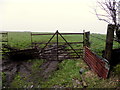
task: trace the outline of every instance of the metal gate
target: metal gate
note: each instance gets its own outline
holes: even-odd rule
[[[36,35],[52,35],[52,36],[48,42],[47,43],[43,43],[39,42],[40,43],[33,42],[33,40],[31,40],[32,44],[34,44],[34,48],[35,46],[37,49],[37,44],[45,44],[45,46],[43,48],[39,49],[39,54],[40,58],[50,60],[56,60],[71,59],[82,58],[83,56],[83,47],[78,49],[79,48],[75,49],[72,47],[72,44],[82,44],[83,46],[83,41],[79,42],[68,42],[63,35],[84,35],[84,33],[59,33],[58,30],[53,34],[52,33],[48,34],[49,33],[45,34],[31,34],[31,38],[33,35],[35,36]],[[51,42],[52,40],[56,35],[56,42]],[[63,40],[64,42],[59,41],[59,35]],[[68,46],[69,48],[69,49],[67,48]]]

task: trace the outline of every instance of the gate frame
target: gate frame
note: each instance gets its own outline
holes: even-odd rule
[[[42,53],[48,44],[50,43],[55,43],[55,42],[50,42],[54,38],[55,35],[57,35],[56,39],[57,41],[56,41],[56,44],[57,44],[57,60],[58,60],[58,45],[59,43],[65,43],[70,46],[71,50],[73,50],[74,53],[76,53],[76,55],[80,58],[82,56],[83,59],[83,54],[81,56],[77,53],[76,50],[71,46],[71,44],[76,44],[76,43],[79,43],[79,44],[82,43],[84,48],[85,45],[87,45],[89,43],[89,35],[90,35],[90,32],[85,32],[85,30],[84,30],[84,33],[59,33],[58,30],[55,33],[41,33],[41,34],[33,34],[31,33],[31,43],[32,45],[35,44],[36,47],[36,44],[45,44],[45,46],[42,48],[42,50],[39,52]],[[52,37],[50,39],[47,43],[35,43],[33,42],[32,36],[37,36],[37,35],[52,35]],[[63,37],[63,35],[83,35],[83,41],[82,42],[69,42]],[[65,42],[58,42],[60,40],[58,39],[58,35],[60,35]],[[83,49],[78,49],[78,50],[83,50]],[[82,53],[83,53],[83,52]]]

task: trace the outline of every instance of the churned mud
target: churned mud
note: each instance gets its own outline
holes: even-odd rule
[[[6,77],[5,76],[4,86],[2,87],[10,87],[11,82],[14,80],[15,76],[19,73],[21,77],[25,77],[29,76],[33,73],[32,68],[32,67],[34,63],[32,62],[28,62],[28,59],[29,61],[31,57],[31,60],[35,60],[37,57],[37,61],[38,60],[44,59],[46,61],[44,62],[43,63],[43,64],[39,66],[40,71],[39,69],[37,72],[35,70],[35,76],[33,77],[42,77],[43,80],[47,80],[47,79],[52,73],[58,69],[58,65],[64,58],[66,54],[63,54],[63,52],[61,57],[61,55],[58,56],[59,60],[58,61],[56,55],[53,54],[55,54],[57,49],[56,50],[56,45],[52,45],[54,46],[48,47],[46,48],[43,54],[39,53],[40,49],[34,50],[35,49],[30,50],[30,53],[29,50],[13,51],[11,52],[13,53],[8,53],[2,56],[5,57],[2,60],[2,69],[1,67],[2,73],[3,71]],[[62,47],[58,49],[62,49],[59,51],[62,52],[64,47],[60,46]],[[48,55],[45,56],[46,52],[48,54],[52,53],[52,56]],[[28,81],[32,80],[32,77],[30,77],[31,79],[27,81],[30,82]]]

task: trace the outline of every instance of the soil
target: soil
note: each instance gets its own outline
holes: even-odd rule
[[[16,54],[14,50],[14,54],[12,51],[12,59],[10,55],[5,55],[1,57],[5,57],[2,60],[2,72],[4,72],[6,76],[5,85],[4,83],[5,87],[10,87],[11,82],[14,80],[15,76],[19,73],[21,77],[26,77],[31,75],[32,71],[31,72],[32,68],[33,62],[28,62],[29,58],[24,59],[24,60],[19,57],[25,58],[23,57],[28,57],[33,54],[29,53],[31,54],[27,53],[26,55],[26,50],[24,55],[23,50],[21,55],[21,51],[18,51],[17,54],[18,57],[16,57]],[[54,71],[58,69],[58,64],[62,61],[60,60],[54,60],[56,59],[55,55],[53,58],[49,58],[47,55],[45,59],[46,63],[45,61],[40,67],[39,65],[40,71],[39,71],[34,75],[38,75],[33,77],[35,77],[40,76],[38,77],[42,77],[43,80],[47,80],[47,79]],[[34,58],[29,59],[32,60],[34,60]],[[38,59],[41,59],[39,56]],[[33,56],[35,56],[34,53]],[[54,51],[49,51],[52,52]],[[28,81],[29,83],[29,80]]]
[[[33,62],[21,61],[17,62],[7,59],[6,60],[2,60],[2,72],[4,72],[6,76],[5,88],[6,87],[10,87],[10,84],[18,73],[20,73],[20,76],[23,77],[29,76],[32,72],[31,69],[33,64],[31,63]],[[40,66],[38,67],[42,70],[36,73],[38,74],[35,74],[40,76],[38,77],[42,77],[45,81],[52,73],[53,72],[58,69],[58,67],[59,61],[48,61],[44,63]]]
[[[29,53],[29,49],[25,50],[20,50],[12,49],[12,53],[8,53],[1,58],[3,58],[2,63],[2,72],[4,72],[6,76],[5,87],[10,87],[11,82],[14,80],[15,76],[19,73],[21,77],[26,77],[30,75],[31,75],[32,71],[31,72],[32,68],[33,62],[28,62],[28,60],[32,60],[36,59],[37,56],[37,59],[43,59],[47,62],[44,62],[40,67],[39,65],[40,71],[36,72],[35,76],[30,78],[41,77],[42,77],[43,80],[47,80],[47,78],[51,75],[52,75],[53,72],[59,69],[58,66],[59,63],[66,58],[69,58],[66,53],[65,48],[65,46],[60,45],[60,47],[59,45],[57,50],[56,47],[56,43],[55,45],[51,45],[46,47],[43,52],[40,52],[41,48],[30,49],[30,51]],[[60,55],[56,55],[56,51],[59,49],[59,54]],[[44,55],[47,54],[52,54],[52,56],[48,55]],[[58,56],[58,58],[56,57]],[[29,83],[29,80],[28,81]]]

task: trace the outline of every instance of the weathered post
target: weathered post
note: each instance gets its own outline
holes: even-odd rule
[[[111,60],[112,50],[113,45],[114,33],[115,25],[109,24],[107,30],[106,42],[105,51],[104,58],[106,58],[109,62]]]
[[[57,38],[56,36],[57,42],[57,60],[59,60],[58,55],[58,39],[59,41],[58,36],[58,29],[56,33],[57,34]]]
[[[31,45],[33,49],[33,45],[32,42],[33,44],[32,37],[32,31],[31,34]]]
[[[83,46],[91,47],[90,46],[89,38],[90,36],[90,32],[85,32],[85,30],[82,32],[84,32],[83,39]]]
[[[6,33],[7,35],[7,46],[8,44],[8,32]]]

